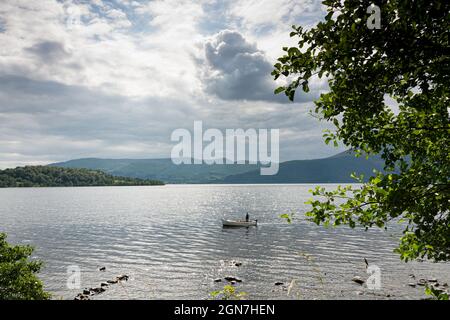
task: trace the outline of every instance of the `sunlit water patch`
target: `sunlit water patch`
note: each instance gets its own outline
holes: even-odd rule
[[[93,287],[120,274],[130,275],[129,281],[109,286],[106,292],[93,298],[102,299],[206,299],[211,291],[220,289],[227,281],[213,282],[230,274],[243,280],[236,284],[238,291],[247,292],[250,299],[316,299],[423,298],[423,287],[410,288],[409,283],[416,283],[418,279],[438,278],[441,283],[450,282],[450,265],[443,263],[402,263],[393,251],[401,233],[401,226],[392,224],[386,231],[319,227],[305,220],[304,213],[309,207],[303,203],[310,197],[308,190],[314,186],[304,185],[169,185],[148,187],[120,187],[0,189],[0,231],[8,233],[10,242],[35,245],[35,256],[45,261],[45,267],[40,276],[55,298],[73,299],[80,290],[67,289],[67,266],[74,265],[80,266],[82,287]],[[368,277],[364,258],[381,268],[381,290],[370,290],[353,282],[353,276]],[[259,221],[257,228],[241,229],[222,229],[221,218],[242,218],[246,212]],[[296,212],[296,221],[288,225],[279,214]],[[105,272],[97,270],[102,266],[107,267]],[[235,261],[243,264],[236,267]]]

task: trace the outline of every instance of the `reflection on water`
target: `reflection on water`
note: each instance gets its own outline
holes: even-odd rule
[[[308,191],[313,186],[303,185],[181,185],[175,186],[140,187],[9,189],[0,189],[0,230],[8,233],[10,242],[36,245],[36,256],[45,261],[46,265],[41,275],[47,287],[56,297],[73,298],[79,291],[66,288],[66,268],[70,265],[79,265],[82,270],[82,287],[93,287],[120,274],[131,275],[130,281],[112,287],[96,298],[109,299],[202,299],[208,297],[208,293],[223,286],[224,282],[217,283],[212,280],[230,275],[240,277],[239,291],[246,291],[251,299],[354,299],[377,298],[419,298],[423,296],[423,287],[415,288],[408,287],[411,273],[418,278],[436,277],[443,282],[450,282],[450,264],[436,263],[402,263],[392,251],[402,230],[399,225],[393,225],[386,231],[318,227],[305,220],[303,214],[308,208],[304,203],[309,197]],[[356,274],[367,279],[364,258],[382,269],[382,291],[371,291],[350,281]],[[248,210],[251,219],[258,219],[258,228],[222,228],[221,218],[243,218]],[[278,215],[296,211],[297,220],[289,225]],[[106,266],[106,272],[98,271],[99,266]],[[275,286],[274,282],[282,282],[287,286]],[[232,261],[242,262],[237,268]],[[288,295],[287,287],[294,280]]]

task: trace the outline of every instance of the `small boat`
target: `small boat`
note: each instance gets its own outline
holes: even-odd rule
[[[222,219],[223,226],[226,227],[244,227],[257,226],[257,221],[259,220],[252,220],[248,221],[244,220],[230,220]]]

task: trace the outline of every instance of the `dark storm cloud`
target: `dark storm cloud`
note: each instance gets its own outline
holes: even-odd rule
[[[205,44],[205,51],[206,67],[204,71],[203,83],[207,92],[214,94],[224,100],[254,100],[284,103],[288,103],[288,99],[283,95],[275,95],[274,92],[276,85],[271,75],[273,67],[262,51],[258,50],[257,46],[249,42],[237,31],[223,30],[215,35],[212,39]],[[297,102],[311,101],[318,97],[318,92],[314,90],[311,94],[298,96]]]

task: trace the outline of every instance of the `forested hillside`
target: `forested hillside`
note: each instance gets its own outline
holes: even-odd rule
[[[0,170],[0,187],[43,187],[98,186],[121,186],[144,185],[162,185],[163,183],[157,180],[149,180],[133,178],[113,176],[97,170],[66,168],[43,166],[27,166],[25,167],[18,167],[14,169],[10,169]]]

